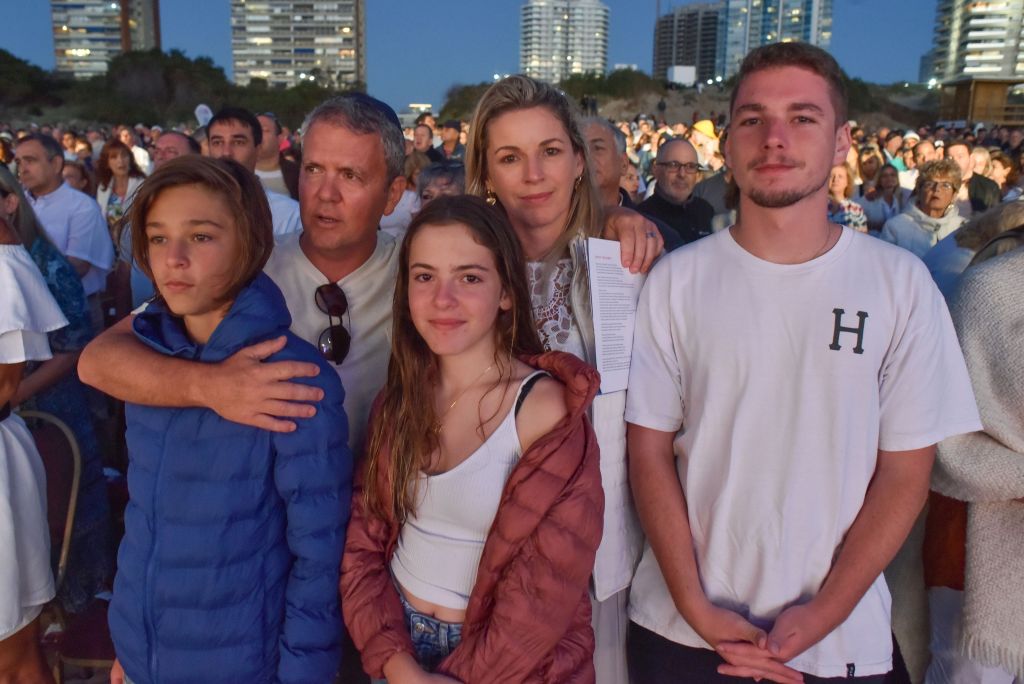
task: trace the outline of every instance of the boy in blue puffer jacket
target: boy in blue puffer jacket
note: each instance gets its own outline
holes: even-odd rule
[[[190,156],[168,162],[147,179],[136,195],[129,216],[135,260],[155,282],[159,297],[132,322],[137,336],[161,353],[212,363],[224,360],[245,346],[286,335],[287,345],[269,361],[294,360],[317,363],[322,373],[306,381],[324,390],[314,417],[300,422],[293,433],[277,433],[232,423],[205,408],[162,408],[128,404],[129,499],[109,620],[118,658],[111,678],[137,684],[268,682],[331,682],[338,668],[342,627],[337,586],[350,504],[352,467],[340,380],[312,346],[288,332],[291,320],[280,290],[262,271],[273,245],[270,209],[257,179],[235,162]]]

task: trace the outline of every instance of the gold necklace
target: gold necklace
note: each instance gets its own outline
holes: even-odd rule
[[[826,236],[824,244],[822,246],[808,261],[813,260],[819,257],[827,251],[831,240],[831,235],[833,231],[831,221],[827,225]]]
[[[461,391],[457,395],[451,403],[441,414],[434,423],[433,430],[435,435],[440,433],[443,421],[446,416],[454,407],[466,392],[472,387],[496,365],[492,363]]]

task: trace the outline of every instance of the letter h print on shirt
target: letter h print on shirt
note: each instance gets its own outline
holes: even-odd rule
[[[864,350],[863,345],[863,341],[866,321],[868,313],[860,310],[856,314],[858,321],[855,327],[843,326],[843,319],[846,310],[841,308],[833,308],[834,320],[834,326],[832,342],[828,348],[834,351],[839,351],[843,348],[840,344],[840,337],[842,333],[856,334],[856,343],[852,351],[856,354],[863,354]]]

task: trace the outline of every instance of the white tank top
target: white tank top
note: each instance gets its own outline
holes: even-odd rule
[[[450,609],[465,610],[476,578],[485,541],[495,517],[505,483],[521,456],[521,447],[516,425],[516,409],[525,384],[544,371],[535,371],[521,383],[509,413],[480,447],[452,469],[436,475],[419,474],[416,514],[407,519],[400,532],[396,549],[389,566],[395,579],[415,597]]]

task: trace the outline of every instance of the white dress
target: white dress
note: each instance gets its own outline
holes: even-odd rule
[[[0,635],[0,640],[7,638],[34,620],[44,604],[54,597],[54,583],[50,565],[50,549],[46,512],[45,473],[33,440],[23,421],[13,414],[0,422],[0,550]],[[51,358],[46,333],[66,326],[67,322],[27,251],[21,245],[0,245],[0,364],[15,364],[30,360],[45,360]]]

